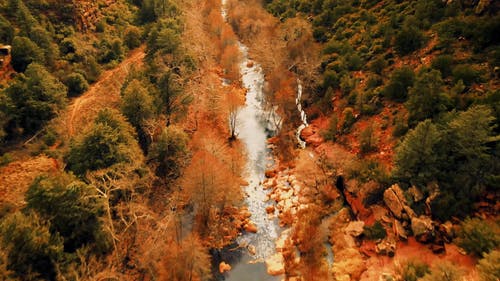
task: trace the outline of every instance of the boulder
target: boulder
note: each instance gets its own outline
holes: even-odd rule
[[[266,207],[266,212],[267,214],[271,214],[275,212],[275,208],[274,205],[271,205]]]
[[[450,221],[446,221],[446,222],[440,225],[439,229],[442,233],[444,237],[446,242],[450,242],[454,237],[454,234],[453,225]]]
[[[276,170],[266,170],[265,173],[266,178],[272,178],[276,176]]]
[[[284,262],[283,257],[281,253],[277,253],[267,258],[265,262],[266,264],[268,274],[275,276],[279,275],[284,274],[285,271],[284,266]]]
[[[419,216],[421,217],[413,217],[411,220],[411,227],[413,234],[415,237],[417,241],[425,243],[430,241],[432,236],[433,236],[433,222],[431,218],[429,217],[423,216]]]
[[[394,185],[389,188],[385,190],[383,195],[383,199],[386,205],[396,218],[402,219],[402,216],[404,208],[403,204],[398,197],[398,190],[400,190],[399,186],[398,185]]]
[[[345,233],[350,235],[354,237],[358,237],[359,236],[363,233],[365,224],[363,221],[353,221],[349,223],[345,229]]]
[[[224,273],[231,270],[231,266],[223,261],[219,264],[219,271],[220,273]]]
[[[247,249],[250,255],[252,255],[252,256],[256,254],[256,250],[255,246],[254,246],[250,244],[248,246],[247,244]]]
[[[419,202],[423,200],[424,199],[424,195],[423,194],[416,186],[413,186],[408,189],[408,193],[411,197],[414,202]]]
[[[394,230],[396,237],[398,237],[402,240],[406,240],[408,239],[408,235],[407,235],[406,231],[400,221],[395,219],[394,222],[393,227],[394,225]]]
[[[257,227],[250,221],[248,222],[244,225],[244,229],[246,232],[250,232],[255,233],[257,232]]]
[[[396,247],[396,241],[391,237],[387,237],[384,239],[376,245],[376,253],[380,254],[381,255],[386,255],[390,257],[393,257],[395,253]]]

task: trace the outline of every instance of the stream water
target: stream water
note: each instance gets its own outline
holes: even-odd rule
[[[257,227],[257,233],[245,233],[237,239],[238,246],[232,249],[224,250],[221,257],[223,259],[227,258],[233,269],[226,273],[220,279],[231,281],[272,281],[279,280],[278,277],[268,275],[264,260],[275,253],[275,242],[278,237],[280,230],[277,219],[269,219],[265,208],[273,203],[266,201],[268,192],[263,188],[262,183],[265,178],[265,171],[268,166],[273,164],[271,151],[267,147],[267,139],[272,131],[276,129],[268,118],[269,114],[263,107],[264,95],[263,87],[265,81],[262,69],[258,63],[249,63],[248,48],[238,41],[239,48],[243,59],[240,63],[240,71],[242,83],[247,90],[245,104],[238,113],[236,131],[238,137],[245,146],[247,154],[247,161],[245,178],[249,184],[245,188],[246,197],[245,202],[251,215],[251,220]],[[226,20],[225,1],[222,0],[222,15]],[[254,255],[250,254],[249,248],[255,250]]]

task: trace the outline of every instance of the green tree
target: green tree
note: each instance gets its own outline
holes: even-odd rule
[[[32,133],[41,128],[46,122],[54,117],[60,109],[64,107],[66,100],[66,87],[56,78],[49,73],[43,66],[36,64],[30,64],[26,70],[25,74],[19,75],[15,80],[5,91],[15,106],[16,110],[13,114],[15,123],[27,133]]]
[[[88,82],[82,74],[78,73],[74,73],[70,74],[66,77],[65,82],[65,83],[68,88],[68,96],[73,96],[71,97],[77,96],[83,93],[88,90],[89,86]]]
[[[457,234],[457,244],[468,252],[482,258],[486,254],[495,249],[500,245],[500,227],[496,224],[490,223],[478,218],[467,218],[462,222],[460,231]]]
[[[405,24],[401,30],[397,34],[395,40],[395,50],[401,55],[406,55],[411,53],[421,48],[424,42],[425,37],[419,29],[419,28],[414,25],[409,24]]]
[[[440,130],[429,120],[425,120],[417,125],[415,129],[410,130],[403,139],[396,149],[395,164],[395,168],[393,175],[400,180],[408,181],[420,187],[424,187],[431,181],[436,180],[438,169],[439,156],[438,151],[442,136]]]
[[[360,133],[359,139],[360,145],[360,149],[361,153],[367,153],[376,150],[377,146],[377,141],[378,141],[375,135],[374,134],[374,129],[372,124],[369,124],[367,128]]]
[[[14,29],[9,21],[1,15],[0,16],[0,42],[2,42],[4,44],[11,44],[12,41],[14,36]]]
[[[481,281],[496,281],[500,279],[500,250],[492,250],[489,254],[485,254],[483,259],[479,260],[477,267]]]
[[[136,79],[133,79],[122,92],[122,104],[121,108],[122,112],[127,119],[132,125],[139,130],[144,123],[144,121],[150,118],[154,115],[154,110],[153,99],[145,87],[143,87],[140,81]]]
[[[92,126],[78,138],[71,143],[69,152],[66,157],[67,163],[67,168],[79,176],[83,176],[87,172],[109,167],[115,164],[123,162],[130,162],[137,157],[137,152],[133,151],[132,130],[123,119],[109,110],[104,110],[99,113]]]
[[[142,35],[141,34],[141,30],[137,27],[133,26],[129,26],[125,31],[124,40],[125,45],[130,49],[138,48],[141,44],[141,39]]]
[[[193,99],[191,95],[184,91],[179,76],[172,72],[168,71],[159,78],[158,86],[163,104],[163,109],[167,118],[167,127],[171,124],[172,119],[182,116],[186,113],[187,107]]]
[[[36,178],[29,188],[28,192],[26,193],[27,209],[35,211],[43,219],[50,222],[50,230],[53,235],[60,235],[64,240],[64,248],[65,252],[74,252],[79,248],[85,245],[91,246],[97,244],[99,250],[105,250],[107,241],[102,233],[101,224],[99,220],[99,214],[102,208],[102,202],[99,201],[94,188],[91,187],[71,176],[65,174],[61,174],[54,177],[43,176]]]
[[[29,38],[20,36],[15,36],[12,41],[12,61],[11,63],[14,69],[18,72],[24,72],[30,63],[31,64],[33,62],[44,63],[44,55],[42,50],[33,42]]]
[[[182,131],[181,129],[174,126],[171,126],[164,129],[162,133],[156,141],[151,146],[148,156],[148,161],[153,162],[156,167],[156,174],[163,178],[176,179],[180,174],[181,169],[184,165],[184,163],[187,159],[188,147],[187,149],[188,138],[187,134]]]
[[[406,106],[409,112],[409,124],[414,125],[419,122],[428,118],[433,118],[450,108],[451,104],[451,101],[447,94],[444,93],[443,87],[443,83],[440,72],[432,69],[430,72],[423,71],[418,76],[414,86],[409,93],[409,98],[406,104]]]
[[[388,85],[384,88],[383,92],[384,96],[390,99],[397,101],[405,101],[407,98],[409,87],[413,86],[415,73],[413,71],[410,67],[406,66],[395,70],[392,74]]]
[[[3,248],[7,249],[8,269],[13,271],[15,275],[23,280],[40,280],[40,278],[47,280],[56,280],[56,264],[62,258],[63,246],[61,237],[51,235],[49,229],[49,225],[43,222],[39,217],[34,214],[29,214],[25,215],[17,211],[16,213],[9,215],[2,220],[0,224],[0,235]]]

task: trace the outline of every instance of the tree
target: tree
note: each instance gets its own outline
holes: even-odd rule
[[[409,123],[414,125],[418,122],[429,118],[433,118],[445,111],[451,106],[451,101],[447,94],[444,93],[443,88],[443,83],[440,72],[435,70],[427,72],[424,71],[418,76],[414,86],[409,93],[409,98],[406,104],[406,106],[409,112]]]
[[[14,36],[14,29],[8,20],[1,15],[0,16],[0,42],[4,43],[5,44],[11,44],[12,41]]]
[[[500,250],[492,250],[489,254],[485,254],[483,259],[479,260],[477,268],[479,273],[480,279],[482,281],[497,281],[500,277]]]
[[[479,218],[467,218],[461,223],[461,228],[457,235],[457,244],[468,252],[482,258],[486,254],[495,249],[500,245],[500,227],[496,224],[491,224]]]
[[[69,152],[66,156],[67,168],[79,176],[84,176],[87,171],[92,171],[108,167],[123,162],[133,162],[141,154],[135,148],[135,143],[133,143],[132,130],[122,118],[109,110],[104,110],[99,113],[92,126],[75,140],[71,143]]]
[[[2,220],[0,224],[0,234],[2,247],[7,250],[8,269],[12,270],[16,276],[25,280],[40,280],[37,278],[42,278],[48,280],[56,280],[56,264],[62,258],[63,245],[61,237],[51,235],[49,229],[49,225],[41,220],[39,217],[31,213],[25,215],[20,212],[16,213],[9,215]]]
[[[421,48],[424,42],[424,36],[420,30],[414,25],[409,23],[405,23],[401,30],[397,33],[395,40],[395,46],[394,44],[395,49],[399,54],[403,56],[411,53]]]
[[[204,281],[211,280],[211,272],[210,268],[211,262],[211,258],[206,247],[202,244],[199,238],[195,235],[189,235],[183,239],[180,243],[173,242],[166,247],[165,253],[158,265],[159,271],[159,281],[188,281],[195,280]]]
[[[241,191],[239,186],[239,182],[228,165],[223,162],[212,153],[204,149],[196,152],[193,156],[191,162],[185,171],[183,178],[182,187],[183,193],[186,198],[186,202],[190,202],[193,204],[196,218],[195,227],[202,238],[208,238],[210,228],[218,232],[223,228],[216,228],[212,228],[213,225],[221,225],[223,219],[228,219],[218,215],[227,207],[236,203],[241,199]]]
[[[170,71],[162,75],[159,80],[158,85],[163,105],[163,109],[167,117],[167,127],[171,124],[172,119],[179,117],[185,114],[187,110],[187,106],[191,103],[193,99],[191,95],[184,91],[181,84],[180,77],[176,74]]]
[[[360,145],[360,149],[361,153],[367,153],[376,150],[377,146],[377,138],[374,134],[374,131],[373,124],[370,124],[366,129],[361,132],[359,137]]]
[[[416,128],[409,131],[405,136],[402,141],[396,149],[395,164],[395,169],[393,173],[399,180],[404,180],[409,181],[420,187],[424,187],[430,182],[436,179],[437,169],[439,169],[437,164],[439,160],[438,147],[442,138],[442,135],[436,126],[430,120],[426,120],[418,124]]]
[[[44,64],[44,58],[43,51],[33,42],[29,38],[20,36],[15,36],[12,41],[12,59],[11,63],[14,69],[18,72],[24,72],[30,63],[34,62]]]
[[[133,26],[129,26],[125,31],[124,40],[125,45],[130,49],[138,48],[141,44],[141,39],[142,35],[141,34],[141,30],[137,27]]]
[[[43,176],[36,178],[29,188],[28,192],[26,193],[27,209],[34,211],[43,219],[50,223],[49,229],[53,236],[61,236],[64,240],[64,251],[71,253],[84,246],[97,246],[95,250],[105,251],[107,242],[104,235],[103,236],[98,214],[101,212],[102,204],[97,198],[94,188],[91,187],[71,176],[65,174],[61,174],[54,177]]]
[[[65,83],[68,88],[68,96],[74,97],[79,95],[83,93],[88,90],[89,86],[88,82],[87,81],[82,74],[78,73],[75,72],[67,76],[65,80]]]
[[[53,76],[42,66],[38,64],[30,64],[26,70],[25,75],[19,75],[15,80],[5,91],[15,106],[16,110],[13,114],[15,123],[24,130],[24,133],[33,133],[40,129],[44,124],[55,116],[59,110],[63,108],[65,104],[66,88],[58,79]]]
[[[395,70],[394,71],[391,76],[389,84],[384,88],[383,92],[384,96],[392,100],[399,101],[405,101],[407,97],[408,91],[411,86],[413,86],[414,80],[414,74],[413,70],[409,67],[406,66]]]
[[[154,110],[153,99],[145,87],[143,87],[140,81],[136,79],[133,79],[122,92],[122,103],[121,110],[124,115],[131,124],[139,130],[146,120],[154,116]]]
[[[236,131],[238,118],[238,114],[241,108],[244,104],[243,95],[242,97],[241,93],[234,88],[233,88],[227,93],[226,98],[226,102],[229,119],[229,121],[230,139],[234,140],[236,137]]]
[[[188,138],[187,134],[183,132],[179,127],[171,126],[163,129],[162,133],[156,141],[152,144],[148,154],[148,162],[152,162],[156,168],[156,174],[160,177],[166,179],[177,179],[180,175],[181,169],[184,165],[187,159],[188,147],[187,149]]]

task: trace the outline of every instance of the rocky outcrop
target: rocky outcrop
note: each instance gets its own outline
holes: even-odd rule
[[[358,237],[359,236],[363,233],[365,224],[363,221],[353,221],[348,224],[344,231],[345,233],[350,235],[354,237]]]
[[[395,236],[401,239],[402,240],[406,240],[408,239],[408,235],[404,227],[401,222],[395,219],[393,224]]]
[[[381,255],[386,255],[390,257],[393,257],[395,253],[396,249],[396,240],[392,237],[387,237],[384,239],[376,245],[376,253],[380,254]]]
[[[411,227],[414,237],[415,235],[416,240],[423,243],[427,243],[432,241],[434,233],[433,235],[434,228],[432,219],[428,217],[424,216],[419,216],[421,217],[413,217],[411,220]]]
[[[267,269],[268,274],[275,276],[283,274],[285,273],[283,256],[281,253],[277,253],[267,258],[265,262]]]
[[[399,219],[403,219],[407,220],[410,219],[416,215],[412,209],[408,206],[406,199],[402,190],[396,183],[384,191],[383,198],[386,205],[394,216]]]

